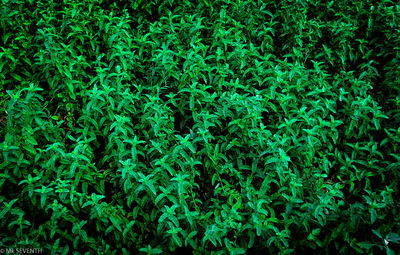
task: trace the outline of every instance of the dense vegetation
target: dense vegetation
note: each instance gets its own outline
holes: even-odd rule
[[[0,247],[38,247],[51,254],[163,254],[183,252],[197,254],[288,254],[293,253],[330,254],[394,254],[399,251],[400,215],[399,189],[400,175],[400,4],[388,0],[328,1],[184,0],[120,1],[86,0],[82,1],[1,0],[0,8]]]

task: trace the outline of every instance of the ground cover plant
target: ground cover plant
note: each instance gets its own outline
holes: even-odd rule
[[[84,0],[80,1],[0,0],[0,247],[41,248],[47,254],[301,254],[395,254],[399,252],[400,110],[400,4],[393,1],[323,1],[285,0],[281,1],[211,0],[128,1]]]

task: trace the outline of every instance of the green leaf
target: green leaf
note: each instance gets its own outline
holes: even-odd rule
[[[383,239],[382,235],[381,234],[378,230],[371,229],[372,232],[377,236],[382,239]]]
[[[376,245],[374,244],[372,244],[366,241],[361,241],[363,242],[358,242],[357,245],[362,248],[365,249],[369,250],[370,249],[374,246]]]

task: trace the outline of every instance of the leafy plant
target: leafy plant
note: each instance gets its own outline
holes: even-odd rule
[[[0,247],[41,248],[52,254],[258,254],[291,254],[296,253],[339,254],[396,254],[400,249],[399,204],[398,200],[400,131],[399,58],[399,4],[389,1],[333,1],[329,2],[292,0],[266,2],[241,0],[215,1],[127,1],[89,0],[79,1],[3,1],[0,10],[0,228]]]

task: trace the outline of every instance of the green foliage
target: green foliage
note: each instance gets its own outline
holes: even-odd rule
[[[399,200],[400,164],[400,72],[400,4],[390,1],[310,1],[296,0],[274,1],[221,0],[131,1],[126,0],[40,1],[1,0],[0,12],[0,247],[41,248],[52,254],[172,254],[181,252],[197,254],[287,254],[307,252],[318,254],[397,254],[400,250]]]

